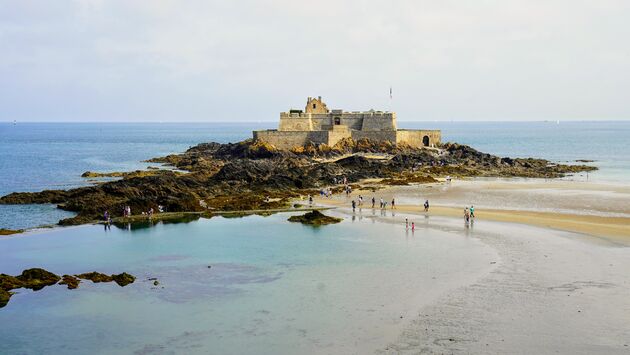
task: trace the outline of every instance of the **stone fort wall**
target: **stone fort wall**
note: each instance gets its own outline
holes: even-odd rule
[[[329,113],[295,113],[285,112],[281,113],[280,118],[279,131],[329,130],[336,125],[340,125],[345,126],[352,130],[369,131],[383,131],[396,130],[397,128],[395,113],[383,112],[336,112],[336,109]]]
[[[281,150],[289,150],[294,147],[305,145],[309,143],[318,144],[325,144],[332,146],[336,144],[341,139],[350,137],[355,140],[366,138],[372,141],[387,141],[399,144],[403,143],[413,147],[434,147],[441,142],[441,132],[437,130],[408,130],[386,131],[352,131],[345,128],[337,127],[329,131],[283,131],[275,130],[253,131],[253,139],[266,142]]]
[[[430,147],[436,147],[441,141],[441,130],[410,130],[400,129],[396,131],[396,143],[404,143],[409,145],[413,147],[421,147],[425,146]]]

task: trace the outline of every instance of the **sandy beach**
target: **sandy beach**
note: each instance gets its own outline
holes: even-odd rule
[[[419,302],[416,314],[405,326],[396,339],[376,352],[381,354],[627,354],[630,350],[630,308],[627,296],[630,292],[630,280],[626,271],[629,267],[630,218],[607,216],[600,206],[590,207],[595,213],[589,214],[577,210],[567,213],[549,211],[567,202],[558,197],[558,205],[547,202],[550,210],[538,212],[514,209],[478,208],[476,222],[468,227],[463,221],[461,208],[433,205],[428,214],[417,204],[401,204],[394,210],[372,209],[370,200],[373,192],[356,190],[351,196],[342,195],[315,199],[318,204],[338,207],[337,211],[359,219],[370,218],[378,221],[399,225],[404,229],[405,217],[417,225],[415,237],[420,238],[429,230],[447,230],[484,243],[497,253],[497,259],[490,261],[493,268],[480,277],[467,280],[435,297],[429,305]],[[572,189],[571,182],[542,183],[498,181],[464,181],[455,192],[447,191],[448,199],[472,195],[475,189],[482,185],[486,196],[502,191],[504,199],[511,200],[523,194],[541,194],[541,189],[552,190],[560,197],[562,189]],[[432,201],[441,200],[437,188],[450,188],[439,183],[431,187],[416,186],[390,187],[375,192],[378,201],[381,196],[389,202],[394,195],[397,200],[408,202],[431,190]],[[579,201],[584,195],[611,194],[612,187],[594,185],[589,189],[571,197]],[[360,194],[364,195],[365,205],[353,212],[348,202]],[[416,297],[420,301],[423,297],[420,289]],[[623,186],[613,192],[623,194]],[[625,209],[610,214],[626,214]]]
[[[454,181],[450,183],[442,182],[435,184],[404,186],[387,186],[374,192],[368,189],[353,191],[351,195],[339,194],[330,198],[315,198],[316,203],[328,206],[349,206],[352,199],[356,199],[362,194],[364,201],[362,210],[371,210],[371,197],[376,197],[377,211],[380,197],[388,202],[387,210],[391,209],[390,200],[396,198],[396,211],[424,215],[463,218],[463,207],[475,205],[476,221],[495,221],[516,223],[579,233],[602,238],[612,242],[630,246],[630,188],[620,185],[559,180],[525,179],[483,179]],[[428,199],[431,206],[429,212],[425,213],[422,204]]]

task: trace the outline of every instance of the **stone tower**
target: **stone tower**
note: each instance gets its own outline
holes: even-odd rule
[[[305,109],[305,113],[320,113],[325,114],[329,112],[329,111],[325,103],[322,102],[321,95],[316,98],[308,97],[307,102]]]

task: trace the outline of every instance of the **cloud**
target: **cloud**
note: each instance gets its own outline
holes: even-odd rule
[[[388,86],[394,86],[394,107],[400,120],[501,119],[617,119],[630,117],[624,94],[630,89],[630,46],[627,42],[630,26],[624,18],[630,5],[623,1],[602,0],[597,2],[565,1],[317,1],[190,1],[36,1],[0,2],[0,120],[100,120],[240,121],[276,120],[279,111],[302,106],[306,96],[324,95],[330,106],[354,110],[388,107]]]

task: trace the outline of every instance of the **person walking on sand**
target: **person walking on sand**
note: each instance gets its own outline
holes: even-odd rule
[[[372,203],[372,207],[374,210],[375,206],[375,197],[373,196],[371,201]]]
[[[470,218],[473,219],[475,218],[474,211],[474,206],[471,205],[470,210]]]
[[[382,196],[380,199],[380,208],[382,209],[384,206],[384,202]]]
[[[353,212],[355,212],[356,204],[355,200],[351,200],[353,201],[351,203]]]
[[[313,203],[313,198],[309,193],[308,197],[309,205],[312,205]]]
[[[391,209],[395,209],[395,200],[396,199],[392,198],[391,205]]]
[[[427,199],[424,204],[424,211],[427,212],[428,212],[429,208],[429,202]]]
[[[464,217],[466,225],[468,224],[470,219],[470,216],[469,211],[467,206],[464,211]]]

